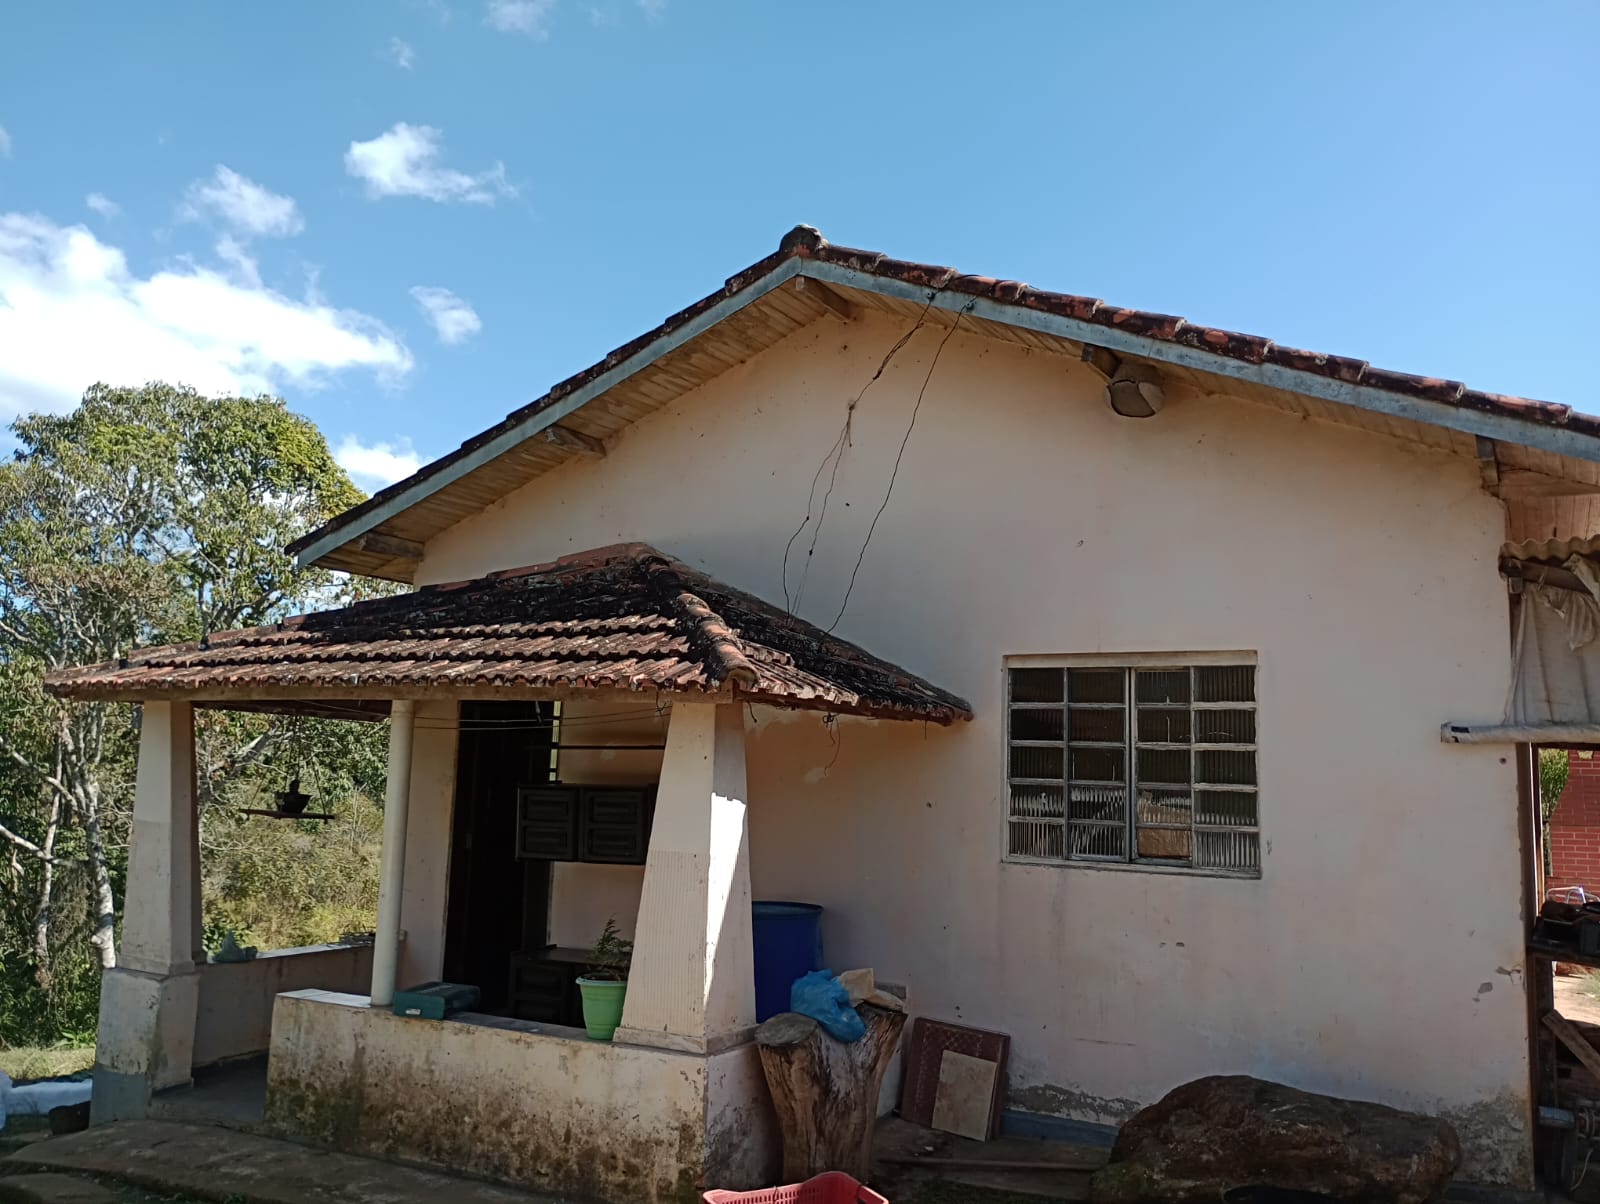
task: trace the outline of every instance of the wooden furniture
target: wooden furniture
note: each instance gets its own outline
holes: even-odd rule
[[[511,954],[508,993],[508,1014],[516,1019],[576,1027],[582,1025],[581,1000],[576,981],[591,961],[591,951],[584,949],[553,947],[546,950]]]
[[[600,787],[551,784],[518,787],[515,854],[519,859],[643,865],[645,861],[655,801],[655,787]]]
[[[756,1031],[756,1043],[779,1122],[783,1148],[783,1182],[798,1182],[828,1170],[838,1170],[864,1181],[869,1176],[873,1133],[882,1079],[897,1047],[906,1018],[905,1013],[862,1004],[857,1009],[867,1028],[863,1039],[846,1045],[827,1034],[814,1019],[795,1013],[782,1013],[761,1024]]]

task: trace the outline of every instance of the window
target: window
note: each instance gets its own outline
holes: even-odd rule
[[[1043,667],[1008,666],[1008,856],[1025,861],[1125,863],[1258,877],[1260,873],[1254,664],[1197,657],[1178,657],[1131,664],[1077,659]]]

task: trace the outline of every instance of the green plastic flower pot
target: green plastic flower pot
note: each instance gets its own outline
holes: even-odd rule
[[[611,1041],[622,1016],[627,986],[625,981],[593,979],[580,976],[577,980],[580,989],[585,1026],[590,1040]]]

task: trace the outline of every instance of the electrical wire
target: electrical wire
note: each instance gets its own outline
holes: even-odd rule
[[[838,612],[826,630],[830,635],[843,617],[865,556],[877,526],[890,501],[905,452],[914,428],[930,381],[945,347],[958,328],[963,317],[971,312],[977,302],[975,298],[960,310],[938,345],[917,395],[906,430],[898,449],[884,497],[870,524],[851,574]]]
[[[786,544],[783,558],[781,578],[787,612],[793,614],[800,604],[809,568],[826,514],[828,502],[833,492],[844,450],[850,445],[854,413],[868,390],[885,372],[889,364],[924,324],[931,309],[941,290],[933,290],[928,295],[925,305],[912,326],[889,349],[873,374],[848,404],[844,422],[837,437],[819,465],[811,484],[804,518]],[[794,544],[811,521],[811,511],[816,499],[816,488],[831,459],[833,464],[828,487],[825,492],[795,594],[791,600],[788,585],[788,568],[790,553]]]
[[[652,705],[651,700],[642,700],[639,709],[601,713],[597,715],[544,720],[486,718],[463,720],[420,718],[414,720],[413,727],[418,730],[476,732],[566,730],[621,724],[636,724],[657,720],[662,716],[658,708],[650,715],[641,713],[643,707]],[[374,712],[357,708],[341,708],[348,712],[348,720],[332,715],[316,716],[343,721],[374,721]]]

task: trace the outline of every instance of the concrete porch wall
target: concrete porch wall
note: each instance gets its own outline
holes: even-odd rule
[[[280,995],[273,1018],[266,1119],[272,1129],[344,1150],[452,1169],[545,1191],[644,1204],[696,1200],[702,1185],[748,1188],[771,1182],[777,1168],[778,1139],[755,1048],[750,1044],[708,1057],[653,1048],[588,1041],[580,1030],[526,1025],[478,1016],[431,1023],[368,1007],[366,997],[313,991]]]
[[[270,1043],[274,997],[283,992],[314,988],[343,992],[365,992],[370,982],[373,950],[371,945],[319,945],[266,951],[248,962],[209,963],[199,968],[199,997],[194,1044],[193,1066],[200,1067],[227,1059],[268,1051]]]

